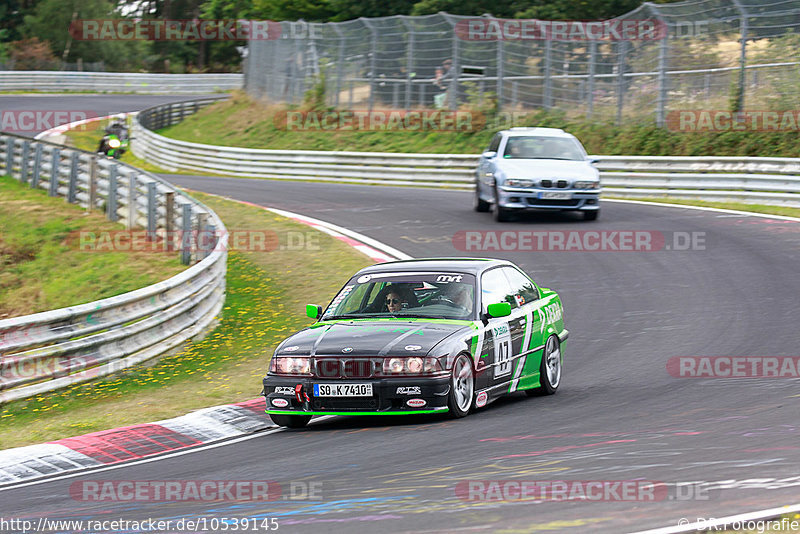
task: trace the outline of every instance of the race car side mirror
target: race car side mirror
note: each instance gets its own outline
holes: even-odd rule
[[[306,304],[306,314],[309,318],[314,319],[318,319],[322,314],[322,307],[318,305],[310,304]]]
[[[511,304],[507,302],[501,302],[497,303],[492,303],[487,306],[487,315],[490,317],[496,318],[509,316],[511,313]]]

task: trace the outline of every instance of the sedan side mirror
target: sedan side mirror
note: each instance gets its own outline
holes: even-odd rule
[[[600,161],[600,159],[598,158],[588,158],[588,162],[593,165],[599,163]]]
[[[314,319],[318,319],[322,314],[322,307],[318,305],[310,304],[306,304],[306,314],[309,318]]]
[[[492,303],[487,306],[487,315],[494,318],[505,317],[510,315],[512,310],[510,303],[506,302],[501,302],[497,303]]]
[[[493,158],[497,155],[496,151],[485,151],[481,156],[487,159],[491,159]]]

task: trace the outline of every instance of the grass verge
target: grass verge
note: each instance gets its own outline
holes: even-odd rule
[[[234,92],[231,99],[211,105],[178,124],[159,131],[162,135],[191,142],[251,148],[437,153],[459,153],[478,154],[487,146],[494,131],[512,126],[493,110],[477,105],[473,131],[390,130],[384,131],[347,130],[341,131],[314,128],[298,131],[284,129],[286,106],[265,105],[240,92]],[[619,125],[607,121],[591,119],[558,111],[537,110],[515,118],[515,126],[536,126],[562,128],[576,135],[583,143],[590,154],[619,155],[722,155],[800,157],[800,139],[794,131],[777,132],[773,131],[683,132],[656,127],[651,118],[628,119]]]
[[[107,220],[97,211],[90,212],[78,206],[66,203],[62,198],[49,197],[44,190],[32,189],[9,177],[0,177],[0,306],[0,318],[23,315],[89,302],[131,291],[163,280],[183,270],[177,254],[164,254],[146,251],[100,253],[80,250],[78,232],[103,233],[123,230],[124,226]]]
[[[202,407],[248,400],[258,396],[267,364],[275,347],[286,335],[310,323],[304,313],[304,303],[327,303],[350,274],[372,262],[341,241],[261,209],[198,193],[192,194],[219,214],[230,231],[267,232],[278,247],[272,251],[233,250],[229,253],[226,303],[217,328],[202,340],[189,343],[179,351],[148,364],[135,367],[120,375],[2,406],[0,413],[0,448],[20,446],[116,427],[174,417]]]

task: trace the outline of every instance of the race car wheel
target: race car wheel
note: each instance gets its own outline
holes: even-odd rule
[[[466,416],[473,407],[474,399],[474,375],[471,362],[468,356],[464,354],[459,354],[454,362],[452,368],[450,390],[448,398],[448,405],[451,416],[458,418]]]
[[[484,213],[489,211],[491,206],[489,202],[482,200],[479,193],[478,186],[476,185],[475,195],[474,200],[474,208],[476,212],[482,212]]]
[[[494,203],[492,204],[492,208],[494,219],[498,222],[505,222],[510,220],[510,211],[500,206],[499,197],[497,190],[495,190]]]
[[[302,428],[306,426],[310,420],[312,416],[291,415],[269,414],[272,421],[279,426],[284,426],[290,428]]]
[[[543,353],[540,366],[540,387],[533,389],[525,390],[529,396],[550,395],[554,394],[560,385],[562,370],[560,343],[557,336],[551,335],[547,340]]]
[[[597,210],[589,211],[585,211],[583,212],[583,216],[584,220],[588,221],[592,221],[596,220],[599,216],[600,211],[599,209]]]

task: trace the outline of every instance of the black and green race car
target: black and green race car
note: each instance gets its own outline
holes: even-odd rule
[[[530,394],[554,394],[561,383],[563,347],[569,333],[564,327],[561,300],[555,291],[537,286],[519,267],[505,260],[447,258],[398,261],[373,265],[354,274],[323,312],[321,306],[307,305],[307,314],[318,321],[286,339],[278,346],[271,361],[269,372],[263,380],[266,411],[277,425],[302,428],[314,415],[339,415],[414,414],[446,412],[460,418],[504,395],[520,391]]]

